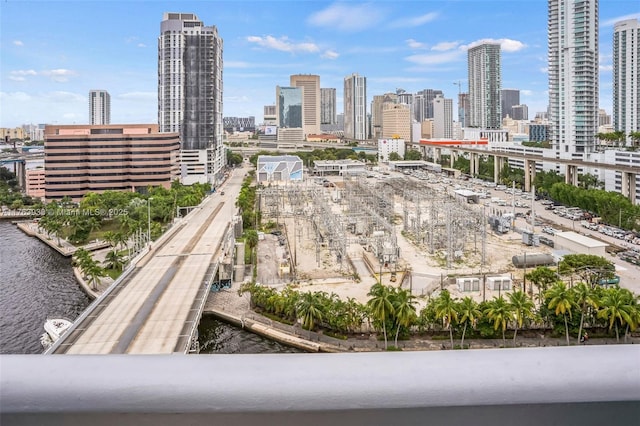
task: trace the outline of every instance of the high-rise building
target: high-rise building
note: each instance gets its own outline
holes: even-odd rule
[[[434,114],[433,121],[433,138],[447,138],[449,139],[453,137],[453,103],[452,99],[446,99],[441,95],[437,95],[435,99],[432,101]]]
[[[321,133],[320,125],[321,123],[321,107],[320,78],[318,75],[303,74],[301,75],[290,75],[290,87],[302,87],[303,115],[303,131],[304,135],[317,134]]]
[[[501,89],[501,109],[502,113],[501,118],[503,119],[508,116],[514,119],[512,108],[517,105],[520,105],[520,90],[516,89]]]
[[[548,0],[548,37],[549,103],[550,137],[552,146],[560,157],[570,157],[582,158],[583,154],[593,152],[595,148],[598,118],[599,87],[598,78],[599,65],[598,50],[598,0]]]
[[[511,108],[511,112],[510,117],[515,120],[528,120],[528,106],[525,104],[521,104],[519,105],[515,105]]]
[[[263,124],[266,126],[277,126],[277,118],[276,105],[265,105],[263,111]]]
[[[598,116],[598,125],[601,126],[611,125],[611,116],[603,109],[599,109]],[[614,96],[615,98],[615,93]]]
[[[89,125],[106,125],[110,124],[110,111],[111,107],[110,102],[110,94],[105,90],[90,90],[89,95]]]
[[[383,95],[374,95],[371,104],[371,119],[372,135],[373,139],[377,139],[382,137],[383,117],[383,113],[384,105],[388,103],[396,104],[398,99],[396,93],[387,93]]]
[[[425,89],[416,93],[413,99],[414,105],[414,117],[416,121],[420,122],[434,117],[433,102],[437,95],[445,96],[441,90],[429,89]]]
[[[501,129],[501,106],[500,102],[501,78],[501,63],[500,44],[494,43],[485,43],[468,50],[468,74],[470,113],[470,121],[467,126],[485,129]]]
[[[383,105],[383,113],[382,138],[399,139],[406,141],[410,141],[411,133],[411,124],[410,107],[405,104],[387,103]]]
[[[640,27],[638,19],[630,19],[618,22],[614,25],[613,46],[613,125],[614,131],[620,131],[625,133],[628,144],[632,143],[631,132],[640,132]]]
[[[344,78],[344,90],[343,94],[344,102],[344,131],[345,137],[358,140],[363,140],[367,139],[367,114],[366,77],[360,76],[356,73]]]
[[[193,13],[164,13],[158,44],[158,121],[161,132],[176,132],[180,134],[181,144],[181,178],[183,183],[208,182],[215,185],[222,177],[223,168],[226,162],[223,141],[223,57],[223,42],[215,26],[207,26]]]
[[[321,124],[334,125],[336,124],[336,88],[320,88],[321,97],[321,120]]]
[[[303,87],[284,87],[276,86],[276,120],[278,128],[278,140],[285,141],[300,141],[304,139],[303,128],[304,119],[303,100]]]
[[[470,110],[469,97],[468,93],[458,93],[458,119],[461,127],[468,127],[470,120]]]

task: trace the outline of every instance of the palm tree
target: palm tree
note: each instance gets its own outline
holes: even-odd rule
[[[84,278],[86,278],[88,272],[90,268],[95,262],[92,256],[92,253],[87,250],[83,248],[78,248],[75,252],[72,259],[73,266],[77,266]]]
[[[105,258],[107,267],[114,270],[122,271],[124,264],[124,260],[122,256],[115,248],[107,253]]]
[[[635,324],[632,303],[633,296],[629,297],[630,291],[617,287],[613,287],[606,290],[601,301],[601,308],[598,313],[598,317],[605,319],[609,322],[609,331],[615,324],[616,337],[618,343],[619,341],[619,331],[618,324],[623,325],[627,324],[635,328]]]
[[[105,275],[104,269],[99,266],[96,261],[95,265],[90,266],[87,272],[88,282],[92,290],[96,291],[100,282],[100,278],[104,277]]]
[[[573,295],[574,293],[575,303],[580,307],[581,315],[578,335],[577,338],[579,343],[582,335],[584,322],[584,318],[589,308],[598,308],[598,301],[594,291],[592,291],[591,287],[583,282],[576,284],[572,289]]]
[[[513,318],[513,311],[511,305],[501,296],[488,302],[487,307],[484,313],[494,324],[494,330],[496,330],[500,327],[502,331],[503,342],[503,346],[506,347],[506,342],[505,333],[507,325]]]
[[[436,317],[442,319],[443,327],[449,329],[451,345],[451,349],[453,349],[453,340],[452,325],[453,321],[457,321],[458,315],[456,307],[456,303],[454,299],[452,299],[450,293],[445,289],[440,293],[438,297],[434,302],[435,303]]]
[[[296,308],[297,317],[301,319],[303,326],[309,330],[309,338],[311,338],[311,333],[317,321],[321,321],[323,317],[323,313],[321,309],[322,305],[318,293],[307,292],[300,295]]]
[[[384,286],[379,282],[372,286],[367,296],[372,296],[372,298],[368,300],[367,304],[374,319],[382,323],[385,345],[385,350],[387,349],[388,345],[386,326],[386,319],[394,314],[394,307],[391,300],[391,287]]]
[[[395,321],[397,326],[394,344],[396,348],[399,347],[397,343],[400,327],[408,327],[412,324],[416,317],[415,298],[407,289],[397,289],[394,295],[392,303],[394,308],[395,316]]]
[[[513,341],[514,348],[516,345],[516,338],[518,329],[522,327],[525,320],[533,317],[534,302],[527,296],[527,294],[521,291],[515,291],[509,294],[509,302],[513,311],[515,319],[515,327]]]
[[[464,349],[464,340],[466,332],[467,326],[470,325],[474,329],[478,319],[482,314],[482,313],[478,307],[478,304],[470,297],[465,297],[458,305],[458,312],[460,317],[459,322],[463,324],[463,331],[461,341],[461,348]]]
[[[572,314],[571,311],[575,303],[573,295],[563,282],[558,282],[545,292],[545,296],[548,301],[548,308],[554,311],[556,316],[562,314],[564,319],[566,339],[567,345],[570,345],[567,318],[567,313],[571,319]]]

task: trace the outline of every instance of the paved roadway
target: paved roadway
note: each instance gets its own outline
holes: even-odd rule
[[[107,354],[112,353],[165,354],[174,352],[195,299],[202,286],[209,265],[217,261],[219,248],[227,226],[236,211],[235,203],[246,169],[237,169],[219,191],[206,199],[199,208],[183,219],[186,223],[165,243],[153,251],[138,266],[138,270],[130,281],[90,323],[66,352],[70,354]],[[226,195],[219,195],[223,188]]]

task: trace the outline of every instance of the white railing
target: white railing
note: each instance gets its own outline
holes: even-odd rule
[[[606,345],[544,348],[417,352],[257,355],[152,355],[62,356],[0,355],[0,423],[4,426],[22,424],[107,425],[173,424],[268,425],[298,424],[311,425],[533,425],[636,425],[640,415],[640,349],[637,345]]]

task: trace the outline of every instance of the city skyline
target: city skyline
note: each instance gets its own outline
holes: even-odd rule
[[[86,124],[87,92],[99,86],[111,94],[111,123],[157,123],[157,38],[163,12],[194,13],[208,25],[216,26],[224,44],[224,116],[255,116],[257,124],[262,122],[263,106],[275,104],[274,92],[277,85],[286,86],[292,74],[319,74],[322,88],[336,88],[338,113],[342,113],[344,77],[356,73],[367,78],[367,110],[373,97],[401,88],[413,94],[426,89],[442,90],[445,98],[457,99],[458,90],[467,91],[467,49],[483,41],[498,42],[502,48],[502,88],[520,89],[522,104],[527,104],[531,116],[546,109],[548,100],[547,49],[547,1],[529,0],[515,4],[505,1],[413,2],[409,1],[356,3],[308,2],[182,2],[178,4],[162,2],[37,2],[5,2],[1,4],[0,127],[14,127],[29,123]],[[600,108],[612,113],[612,52],[614,24],[621,20],[640,17],[636,1],[614,0],[600,3],[600,62]]]

